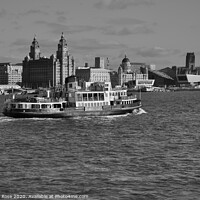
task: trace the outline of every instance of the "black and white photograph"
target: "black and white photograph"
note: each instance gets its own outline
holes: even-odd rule
[[[0,199],[7,200],[15,199],[40,200],[59,199],[98,200],[200,200],[200,11],[200,0],[194,0],[7,0],[0,0]]]

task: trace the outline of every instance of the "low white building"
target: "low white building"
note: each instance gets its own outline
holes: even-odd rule
[[[188,74],[179,74],[177,75],[178,83],[181,85],[190,85],[194,86],[196,85],[200,85],[200,75]]]

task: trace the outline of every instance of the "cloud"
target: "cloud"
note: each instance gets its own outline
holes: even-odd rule
[[[0,17],[3,18],[7,13],[5,9],[1,9],[0,12]]]
[[[156,24],[142,20],[134,18],[133,18],[123,17],[125,18],[111,19],[107,20],[108,26],[104,27],[102,27],[102,32],[103,30],[104,34],[111,35],[119,35],[119,36],[135,34],[149,34],[154,33],[154,31],[153,27],[157,25]]]
[[[67,25],[59,23],[43,21],[41,19],[40,21],[36,21],[36,24],[43,25],[47,26],[47,27],[51,28],[54,33],[59,34],[62,32],[68,32],[70,34],[84,32],[92,31],[97,29],[96,27],[88,25]]]
[[[20,39],[20,38],[14,41],[14,42],[9,45],[11,46],[25,46],[30,45],[32,41],[25,39]]]
[[[154,47],[150,48],[137,48],[132,50],[134,51],[136,55],[143,57],[152,57],[150,58],[157,57],[162,57],[175,55],[180,53],[181,51],[177,49],[166,49],[159,47]]]
[[[115,66],[119,66],[119,62],[114,62],[115,58],[116,59],[113,55],[113,54],[116,55],[120,48],[121,49],[127,48],[126,45],[120,43],[116,41],[109,41],[111,40],[105,41],[100,41],[96,39],[86,38],[85,38],[81,40],[72,40],[70,44],[72,54],[75,58],[76,64],[82,66],[83,66],[85,62],[92,63],[93,66],[94,62],[94,57],[99,56],[104,57],[105,62],[107,57],[108,57],[110,61],[110,65],[113,65],[118,64]]]
[[[113,10],[118,9],[125,9],[129,7],[130,6],[138,6],[142,5],[149,6],[154,4],[153,0],[99,0],[98,2],[94,4],[95,7],[99,9],[105,8]]]
[[[106,22],[108,22],[108,24],[117,25],[137,25],[144,24],[147,22],[136,18],[131,18],[123,17],[125,18],[119,17],[121,18],[110,19]]]
[[[55,13],[57,16],[57,21],[60,22],[65,22],[67,19],[66,15],[65,17],[66,13],[67,12],[61,11],[56,11],[56,13]]]
[[[14,64],[15,63],[19,63],[20,62],[21,64],[21,61],[22,63],[21,58],[19,58],[12,56],[0,56],[0,62],[2,63],[9,62]]]
[[[41,11],[40,9],[31,9],[27,11],[19,14],[20,15],[37,15],[40,14],[47,15],[49,14],[45,11]]]
[[[64,22],[68,19],[64,16],[58,16],[57,19],[57,21],[62,22]]]
[[[102,50],[111,49],[116,49],[124,47],[124,45],[114,41],[109,41],[101,42],[95,39],[84,39],[79,41],[75,40],[77,41],[72,41],[71,44],[73,49],[75,49],[87,52],[88,51]]]
[[[127,27],[119,27],[121,28],[117,27],[118,28],[112,27],[106,27],[102,29],[104,34],[109,35],[115,35],[122,36],[138,34],[150,34],[154,33],[153,29],[150,28],[146,25],[137,25],[139,26]]]
[[[57,45],[59,41],[59,37],[57,41],[57,42],[52,40],[44,39],[39,39],[36,37],[39,44],[41,53],[44,54],[48,53],[49,55],[54,54],[55,54],[56,48],[57,50]],[[24,58],[29,53],[31,44],[33,40],[33,38],[29,40],[27,39],[18,39],[12,43],[11,44],[10,46],[18,51],[18,52],[23,53]]]

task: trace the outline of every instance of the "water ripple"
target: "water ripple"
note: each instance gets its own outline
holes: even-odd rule
[[[71,194],[88,195],[89,199],[137,199],[179,200],[199,199],[200,195],[199,184],[200,186],[200,155],[199,112],[198,113],[200,93],[176,92],[174,93],[147,93],[143,95],[143,102],[144,108],[137,113],[122,116],[90,117],[80,117],[69,119],[16,119],[0,116],[0,134],[1,138],[0,143],[0,157],[1,161],[0,166],[0,188],[1,194]]]

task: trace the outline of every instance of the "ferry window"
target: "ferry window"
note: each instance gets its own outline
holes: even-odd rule
[[[47,105],[46,104],[42,104],[41,107],[42,108],[47,108]]]
[[[94,93],[94,100],[97,101],[98,100],[98,96],[97,93]]]
[[[102,93],[100,93],[100,100],[104,100],[104,94]]]
[[[91,103],[91,107],[93,107],[93,103]]]
[[[93,100],[92,95],[92,93],[89,93],[88,96],[89,101],[92,101]]]
[[[70,83],[69,86],[69,88],[72,88],[72,83]]]
[[[77,94],[77,99],[78,101],[82,101],[82,94]]]
[[[53,104],[54,108],[61,108],[61,104]]]
[[[98,101],[97,106],[99,106],[99,102]]]
[[[34,109],[37,108],[35,109],[40,108],[40,105],[36,104],[32,104],[31,107],[32,108]]]
[[[23,104],[18,104],[18,108],[21,108],[19,109],[23,108]]]
[[[83,100],[86,101],[87,101],[87,94],[85,93],[83,93]]]

